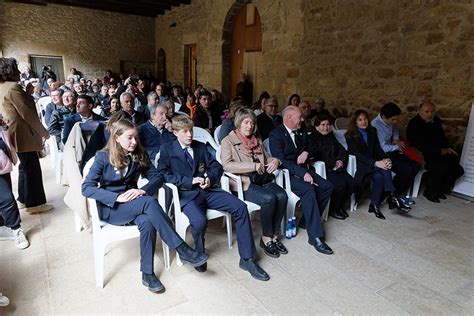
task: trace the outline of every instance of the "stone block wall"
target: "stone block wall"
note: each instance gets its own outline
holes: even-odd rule
[[[449,138],[459,149],[462,144],[474,95],[474,5],[472,1],[408,0],[397,1],[351,0],[338,1],[322,0],[273,0],[256,0],[251,2],[255,4],[260,14],[263,29],[262,50],[255,59],[259,61],[254,86],[255,99],[260,91],[266,90],[278,97],[282,109],[291,93],[298,93],[313,104],[317,97],[325,97],[328,108],[339,116],[349,116],[355,109],[363,107],[376,114],[384,102],[395,101],[403,108],[402,123],[415,115],[418,105],[423,98],[431,98],[438,107],[439,114],[444,120]],[[156,49],[163,48],[167,55],[168,80],[183,82],[184,44],[197,43],[198,81],[211,88],[222,89],[226,73],[222,66],[222,49],[224,30],[230,28],[229,13],[246,0],[193,0],[191,5],[175,8],[156,19]],[[176,21],[176,27],[168,27]]]
[[[29,55],[47,55],[63,57],[64,73],[67,77],[70,67],[75,67],[88,78],[98,77],[103,78],[104,70],[109,69],[115,72],[120,72],[120,61],[155,62],[155,31],[154,18],[123,14],[104,11],[65,6],[53,5],[41,6],[16,3],[2,3],[0,7],[0,27],[2,39],[0,42],[4,57],[15,57],[19,62],[21,71],[29,61]]]

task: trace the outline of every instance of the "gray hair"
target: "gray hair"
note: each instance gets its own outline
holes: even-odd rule
[[[248,108],[243,108],[239,110],[235,113],[235,117],[234,124],[237,129],[240,129],[242,123],[245,119],[249,118],[253,121],[254,125],[254,130],[253,128],[252,134],[256,134],[255,133],[257,129],[257,117],[253,110],[252,110]]]
[[[121,103],[124,102],[125,95],[126,97],[127,95],[131,97],[133,101],[135,98],[134,94],[133,94],[129,92],[123,92],[120,96],[120,101]]]
[[[153,92],[149,92],[147,96],[147,101],[148,101],[153,97],[158,98],[158,94],[157,96],[156,92],[152,91]]]
[[[165,113],[169,110],[168,109],[164,104],[155,104],[147,106],[149,107],[150,113],[152,115],[154,115],[157,109],[160,108],[164,109]]]

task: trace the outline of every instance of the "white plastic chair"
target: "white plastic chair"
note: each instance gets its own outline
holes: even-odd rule
[[[53,98],[49,96],[46,96],[42,97],[37,100],[37,104],[40,108],[41,110],[45,111],[47,104],[51,103],[52,99]]]
[[[103,289],[104,281],[104,263],[106,247],[112,242],[136,238],[138,238],[140,234],[137,226],[116,226],[100,220],[95,199],[87,198],[89,212],[91,216],[92,224],[93,245],[96,286]],[[162,240],[165,269],[169,269],[169,248]],[[85,178],[89,171],[95,159],[91,158],[86,164],[83,171],[84,177]],[[164,209],[164,199],[159,200],[160,204]]]
[[[54,171],[56,182],[57,184],[61,184],[61,180],[63,167],[63,154],[59,149],[57,142],[57,138],[55,136],[51,136],[48,140],[49,148],[51,156],[51,164]]]
[[[216,143],[216,144],[220,145],[220,142],[218,138],[219,133],[222,126],[223,125],[219,125],[215,130],[214,133],[214,139]]]
[[[202,128],[198,127],[193,127],[193,139],[201,142],[205,144],[208,143],[217,151],[218,147],[219,147],[214,139],[210,133],[206,130]]]
[[[349,118],[342,117],[335,119],[334,127],[338,130],[342,129],[347,130],[347,128],[349,124],[350,120]]]
[[[415,177],[414,180],[411,192],[411,197],[415,198],[418,196],[422,178],[423,174],[428,171],[422,167]]]
[[[182,211],[179,199],[179,195],[177,187],[173,184],[169,183],[165,183],[165,187],[166,186],[171,189],[172,193],[172,206],[174,207],[175,225],[175,229],[179,236],[184,240],[186,239],[186,233],[187,229],[190,225],[189,219]],[[227,236],[228,248],[231,249],[232,247],[232,224],[231,220],[232,218],[230,214],[225,212],[221,212],[213,209],[208,209],[206,215],[208,220],[224,217],[225,219],[227,230]],[[179,257],[179,254],[176,254],[177,258],[177,265],[182,266],[183,264]]]

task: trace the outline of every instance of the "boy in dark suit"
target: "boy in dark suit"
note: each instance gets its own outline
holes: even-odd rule
[[[158,169],[166,181],[175,184],[179,189],[181,208],[189,219],[196,250],[205,253],[204,238],[207,226],[207,220],[206,213],[208,208],[230,213],[236,220],[237,239],[239,248],[240,260],[239,266],[250,273],[254,278],[264,281],[270,280],[268,274],[255,262],[256,250],[249,216],[246,204],[235,196],[215,187],[223,173],[221,165],[215,160],[207,150],[206,145],[197,141],[193,141],[193,121],[186,116],[182,115],[173,118],[172,128],[177,139],[166,146],[161,147]],[[200,272],[206,271],[207,265],[205,264],[195,269]]]
[[[278,159],[282,162],[282,168],[289,169],[291,186],[293,192],[300,197],[304,217],[310,244],[319,252],[325,254],[333,254],[332,249],[325,243],[323,227],[321,221],[320,214],[324,210],[328,203],[333,189],[333,185],[305,166],[313,151],[311,142],[307,134],[300,131],[302,120],[302,114],[300,109],[295,106],[287,106],[283,112],[283,124],[279,125],[270,133],[269,140],[272,156]]]

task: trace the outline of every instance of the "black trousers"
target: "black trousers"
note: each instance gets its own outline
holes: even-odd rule
[[[250,184],[248,190],[244,192],[244,198],[261,206],[260,214],[261,218],[262,232],[264,236],[269,237],[278,236],[279,228],[282,218],[286,213],[288,197],[284,189],[272,182],[262,186]]]
[[[392,152],[387,153],[392,161],[392,171],[396,174],[393,180],[396,195],[406,195],[410,186],[411,186],[413,182],[415,177],[420,169],[419,165],[414,161],[404,155],[397,152]]]
[[[25,152],[17,154],[20,161],[19,168],[18,193],[18,201],[26,205],[26,207],[32,207],[44,204],[46,200],[42,178],[42,173],[38,155],[37,152]]]
[[[428,180],[426,183],[426,194],[430,196],[435,197],[440,194],[445,193],[449,193],[454,185],[455,181],[464,174],[464,170],[459,164],[459,157],[455,155],[444,155],[435,160],[426,162],[426,168],[428,172],[427,176]]]
[[[355,185],[355,181],[353,177],[349,175],[346,171],[337,171],[331,170],[327,172],[327,180],[333,184],[334,188],[332,194],[329,208],[329,212],[333,213],[342,209],[354,191]]]
[[[0,226],[5,226],[15,230],[16,229],[20,228],[20,215],[17,204],[12,191],[11,178],[9,173],[0,175]]]

